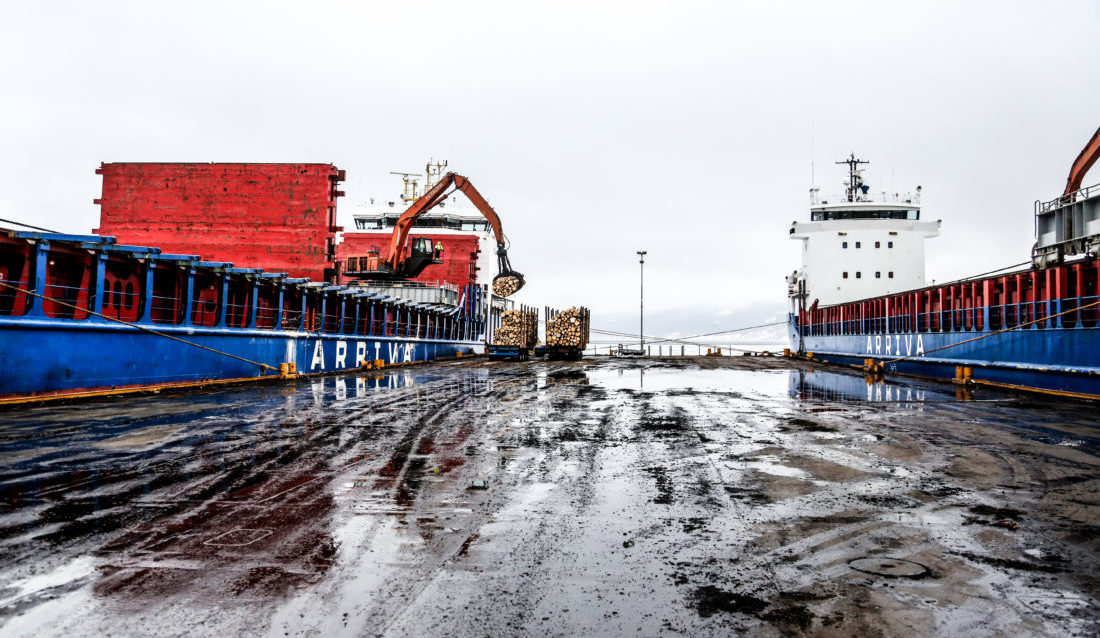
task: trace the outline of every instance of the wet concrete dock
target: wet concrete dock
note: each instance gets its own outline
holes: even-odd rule
[[[1100,505],[1100,437],[1096,406],[980,391],[969,396],[950,385],[893,379],[872,385],[854,373],[779,359],[705,357],[641,361],[601,359],[576,363],[460,361],[372,374],[169,395],[3,410],[0,420],[0,630],[5,636],[86,635],[454,636],[707,635],[1095,635],[1100,632]]]

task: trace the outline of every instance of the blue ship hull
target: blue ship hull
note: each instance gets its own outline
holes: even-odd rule
[[[829,362],[860,366],[868,359],[881,362],[886,372],[952,380],[959,379],[959,367],[971,368],[970,379],[977,384],[1100,399],[1100,369],[1097,355],[1100,351],[1100,330],[1095,327],[1040,329],[1033,327],[995,334],[987,331],[914,332],[836,335],[802,335],[803,350]],[[798,349],[800,337],[793,314],[788,324],[792,349]]]
[[[0,317],[0,397],[60,394],[113,389],[195,383],[214,380],[247,379],[273,375],[256,364],[225,356],[232,355],[279,369],[280,363],[294,363],[299,374],[334,372],[359,368],[365,362],[381,361],[388,365],[427,361],[475,352],[483,348],[481,342],[259,330],[226,329],[173,326],[149,326],[156,331],[225,353],[219,354],[120,324],[93,321],[77,322],[59,320]]]

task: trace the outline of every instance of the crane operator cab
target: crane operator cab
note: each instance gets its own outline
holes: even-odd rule
[[[385,280],[414,278],[430,265],[442,263],[442,251],[434,249],[431,240],[426,238],[412,238],[409,244],[409,253],[407,259],[401,261],[400,265],[396,270],[390,261],[381,259],[377,249],[370,250],[364,255],[347,259],[344,275],[354,279],[372,279]]]
[[[426,238],[412,238],[409,256],[405,262],[402,275],[406,277],[414,277],[420,274],[427,266],[442,263],[442,259],[441,250],[438,254],[433,247],[431,239]]]

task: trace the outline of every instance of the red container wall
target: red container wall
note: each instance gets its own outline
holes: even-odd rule
[[[120,244],[155,246],[170,254],[198,254],[205,260],[230,262],[239,267],[257,267],[318,281],[334,279],[336,216],[337,185],[344,173],[330,164],[112,163],[105,163],[96,172],[103,176],[102,197],[94,201],[101,206],[100,227],[93,232],[117,237]]]
[[[444,247],[443,263],[429,266],[413,281],[430,282],[443,282],[462,287],[469,283],[474,283],[478,280],[477,259],[480,252],[478,238],[473,235],[433,234],[416,233],[410,236],[429,238],[434,246],[438,240]],[[337,246],[337,257],[342,265],[348,257],[364,255],[370,250],[377,249],[382,258],[387,257],[392,236],[391,232],[370,233],[366,232],[344,233],[342,243]]]

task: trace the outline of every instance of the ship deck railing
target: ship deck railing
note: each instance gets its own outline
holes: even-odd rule
[[[348,335],[451,339],[470,338],[470,326],[460,326],[453,313],[429,304],[404,304],[390,307],[385,300],[364,298],[364,302],[385,304],[372,321],[369,313],[362,316],[345,315],[341,325],[339,314],[331,311],[322,316],[320,312],[307,313],[306,325],[302,326],[303,312],[295,309],[282,308],[282,329],[286,330]],[[100,313],[104,318],[127,322],[149,322],[162,325],[183,325],[185,316],[183,301],[180,297],[150,295],[150,311],[147,316],[142,307],[143,295],[139,292],[114,292],[107,292]],[[43,308],[45,316],[52,318],[83,320],[92,317],[96,291],[87,287],[46,284],[45,294],[48,298]],[[221,304],[215,299],[193,299],[190,305],[190,324],[196,327],[216,328],[221,320]],[[247,328],[250,318],[251,304],[226,303],[223,328]],[[16,302],[27,297],[27,293],[4,288],[0,295],[0,316],[21,316],[27,313],[25,307],[15,310]],[[274,329],[280,310],[274,307],[256,307],[255,329]],[[23,280],[0,279],[0,283],[29,290],[30,282]]]
[[[26,293],[20,292],[11,288],[12,287],[26,289],[29,285],[30,281],[0,278],[0,284],[5,284],[0,287],[0,315],[10,315],[15,314],[15,308],[17,304],[22,305],[26,298]]]
[[[369,337],[376,336],[470,341],[482,338],[489,315],[480,288],[472,284],[462,292],[458,286],[441,282],[404,282],[404,288],[439,288],[456,297],[456,304],[442,304],[434,300],[406,301],[381,293],[261,271],[255,268],[236,268],[230,263],[203,261],[197,256],[161,254],[159,249],[116,245],[112,237],[54,235],[11,231],[0,234],[0,301],[0,317],[4,326],[30,318],[37,326],[43,319],[69,325],[115,322],[202,329],[223,332],[234,330],[275,330]]]
[[[431,282],[421,281],[399,281],[399,282],[383,280],[358,280],[350,284],[352,288],[357,287],[403,288],[439,288],[456,293],[460,292],[460,286],[446,282],[435,281]]]
[[[1035,201],[1035,215],[1047,213],[1072,203],[1100,196],[1100,184],[1094,184],[1094,185],[1082,187],[1077,190],[1045,202],[1039,201]]]
[[[973,332],[996,331],[1007,329],[1036,330],[1047,329],[1092,329],[1100,323],[1100,296],[1092,295],[1054,300],[1025,301],[991,306],[969,306],[912,313],[899,312],[878,316],[855,317],[806,323],[803,328],[805,336],[860,335],[871,334]]]
[[[1100,292],[1100,260],[1090,258],[1041,269],[1024,270],[952,283],[796,312],[796,321],[804,335],[854,335],[908,332],[943,332],[994,331],[1006,329],[1051,329],[1094,328],[1100,320],[1100,312],[1096,306]]]

